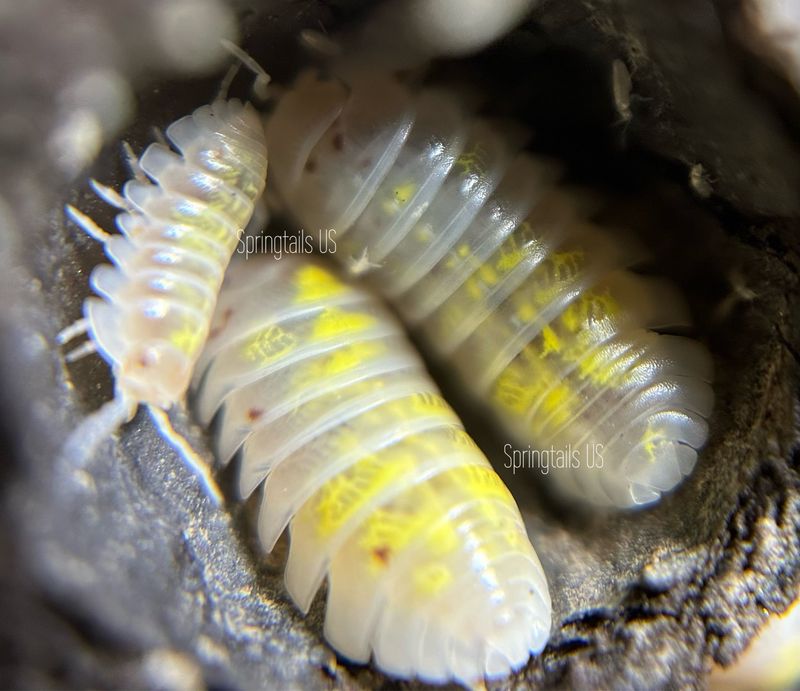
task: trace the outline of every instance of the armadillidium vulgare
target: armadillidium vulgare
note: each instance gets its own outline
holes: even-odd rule
[[[335,228],[338,258],[346,260],[368,253],[375,285],[388,297],[433,353],[457,371],[463,383],[487,405],[519,446],[560,450],[578,460],[550,474],[564,492],[599,505],[634,506],[656,501],[692,470],[700,447],[706,442],[713,399],[710,358],[702,345],[687,338],[659,334],[649,329],[687,324],[688,319],[681,300],[670,287],[625,270],[637,255],[626,245],[584,219],[579,204],[557,185],[553,167],[521,151],[524,133],[503,133],[492,122],[472,116],[451,93],[438,89],[410,90],[392,77],[361,72],[345,83],[305,73],[280,101],[266,126],[275,182],[286,205],[306,229]],[[602,448],[602,467],[587,461],[583,450]]]
[[[263,483],[263,501],[259,519],[260,542],[269,551],[288,525],[291,545],[284,579],[293,600],[305,612],[324,579],[328,578],[325,636],[336,650],[352,660],[366,663],[372,656],[379,667],[390,674],[439,682],[454,679],[465,683],[506,675],[544,647],[550,628],[550,601],[545,578],[513,498],[439,393],[399,325],[368,292],[345,283],[317,262],[290,256],[279,261],[262,256],[232,263],[219,299],[207,345],[198,362],[194,388],[198,416],[204,424],[220,413],[216,450],[224,463],[241,450],[239,490],[245,498]]]
[[[165,411],[182,401],[205,340],[225,269],[266,183],[267,155],[262,124],[253,107],[238,100],[217,100],[170,124],[165,133],[180,155],[161,144],[150,144],[136,165],[149,177],[126,182],[122,195],[94,182],[98,195],[123,210],[115,219],[121,235],[108,234],[72,205],[67,207],[67,215],[97,241],[101,241],[113,266],[102,264],[91,273],[91,286],[99,296],[84,301],[84,317],[58,335],[61,343],[87,332],[90,340],[66,357],[68,361],[96,351],[111,365],[115,382],[115,398],[84,421],[65,443],[65,458],[84,459],[98,443],[133,416],[140,404],[146,405],[161,432],[181,453],[215,499],[220,497],[202,461],[172,428]]]

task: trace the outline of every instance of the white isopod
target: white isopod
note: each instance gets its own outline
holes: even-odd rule
[[[456,680],[466,683],[507,675],[544,647],[549,634],[551,609],[546,580],[513,498],[435,387],[399,325],[368,292],[346,284],[319,263],[295,255],[276,260],[262,256],[232,262],[217,307],[207,345],[198,362],[194,385],[197,415],[204,424],[220,413],[216,450],[224,463],[241,450],[239,489],[244,498],[264,483],[258,535],[268,551],[288,525],[291,547],[285,574],[286,587],[299,608],[306,612],[325,577],[328,582],[325,636],[335,649],[353,661],[373,661],[388,674],[437,682]]]
[[[78,461],[90,456],[95,446],[133,416],[140,404],[146,405],[163,436],[178,449],[214,499],[221,497],[202,460],[171,426],[166,411],[183,400],[198,356],[204,345],[224,272],[266,183],[267,155],[263,127],[254,107],[236,100],[219,99],[170,124],[165,133],[180,155],[161,144],[150,144],[136,165],[151,179],[127,181],[121,195],[93,181],[93,187],[100,197],[124,210],[115,218],[120,235],[109,234],[73,206],[67,206],[67,215],[92,237],[101,242],[113,265],[100,265],[91,273],[91,287],[100,296],[84,300],[84,317],[60,333],[58,339],[62,343],[87,332],[90,340],[67,356],[69,362],[96,350],[111,366],[115,382],[115,398],[86,419],[67,440],[63,457]]]
[[[355,74],[347,84],[305,73],[280,100],[266,127],[274,181],[285,204],[311,234],[318,228],[336,229],[337,256],[344,261],[367,255],[374,283],[418,333],[430,352],[445,361],[526,450],[529,444],[570,459],[549,474],[564,492],[600,505],[630,506],[651,503],[689,474],[708,433],[706,420],[713,406],[710,357],[704,347],[690,339],[659,334],[649,329],[688,323],[682,301],[670,287],[623,269],[636,258],[628,246],[585,220],[579,204],[557,184],[553,166],[519,150],[525,137],[500,132],[493,122],[471,116],[453,95],[441,89],[410,90],[389,76],[369,73]]]

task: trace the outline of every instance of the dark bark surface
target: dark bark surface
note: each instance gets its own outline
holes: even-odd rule
[[[800,146],[768,98],[744,80],[711,3],[667,0],[548,0],[499,48],[476,60],[476,71],[502,91],[492,106],[529,116],[542,149],[565,160],[576,180],[603,188],[613,199],[607,219],[638,228],[659,258],[658,269],[680,282],[715,358],[717,403],[709,444],[689,481],[652,510],[625,515],[581,513],[548,497],[545,486],[511,477],[550,580],[555,624],[548,649],[517,676],[497,686],[644,687],[699,686],[712,661],[731,663],[770,614],[785,610],[800,587],[800,456],[797,445],[797,368],[800,349],[798,290],[800,211]],[[21,2],[0,16],[1,87],[5,98],[0,105],[0,364],[4,461],[0,468],[0,686],[193,688],[198,687],[370,687],[392,683],[373,670],[342,665],[321,641],[321,600],[306,619],[296,612],[282,589],[279,557],[264,560],[255,547],[249,506],[212,507],[142,412],[81,468],[60,466],[54,459],[69,429],[112,394],[106,365],[92,358],[66,369],[53,336],[79,315],[89,271],[103,256],[100,249],[63,222],[62,205],[69,200],[111,227],[113,213],[88,197],[84,172],[73,181],[53,160],[48,138],[69,113],[60,92],[82,69],[112,65],[130,80],[136,94],[136,118],[123,135],[139,150],[149,142],[151,125],[165,125],[214,96],[218,76],[198,81],[162,67],[156,51],[140,38],[150,3]],[[334,27],[364,3],[251,2],[235,4],[245,46],[280,80],[298,60],[295,32],[302,27]],[[631,120],[615,126],[609,79],[613,59],[624,61],[632,76]],[[109,184],[125,179],[116,146],[107,146],[90,172]],[[701,163],[709,189],[691,188],[690,169]],[[178,425],[199,448],[207,440],[184,419]],[[71,21],[94,27],[97,42],[67,28]],[[472,428],[491,455],[497,444],[490,431]]]

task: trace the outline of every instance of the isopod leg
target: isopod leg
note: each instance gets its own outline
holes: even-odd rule
[[[266,100],[268,93],[268,87],[271,77],[257,61],[239,46],[226,39],[222,39],[221,42],[224,48],[240,61],[241,63],[255,75],[255,80],[252,87],[254,95],[261,101]],[[227,75],[223,81],[224,91],[221,85],[220,94],[221,99],[227,98],[227,90],[231,82],[225,83],[229,77]],[[232,80],[235,73],[229,78]]]
[[[198,479],[205,492],[216,505],[222,505],[223,497],[207,463],[173,427],[165,411],[149,404],[148,409],[160,433],[164,438],[182,457],[186,466]]]
[[[154,125],[151,129],[152,135],[156,142],[169,149],[170,145],[165,135],[161,129]]]
[[[127,164],[131,172],[137,181],[145,183],[150,181],[140,165],[139,158],[128,141],[123,141],[122,143],[123,153]]]
[[[88,319],[84,318],[80,318],[59,332],[56,337],[56,342],[59,344],[64,344],[72,340],[78,336],[84,334],[88,331],[89,323]]]
[[[219,89],[215,98],[215,101],[223,101],[227,100],[230,87],[234,79],[240,68],[240,64],[237,62],[230,66],[220,83]]]
[[[81,318],[58,333],[55,340],[59,344],[65,344],[80,335],[87,333],[89,326],[89,320],[86,318]],[[74,362],[97,351],[97,345],[94,341],[90,340],[75,348],[65,355],[65,361],[69,363]]]
[[[65,208],[66,213],[69,218],[85,232],[91,237],[101,243],[106,244],[112,236],[104,230],[89,217],[81,212],[76,208],[68,204]]]
[[[90,340],[82,344],[65,355],[65,362],[71,363],[89,355],[94,354],[97,350],[97,346],[95,342]]]
[[[121,210],[129,212],[135,212],[136,208],[127,200],[114,189],[105,185],[92,178],[90,185],[98,197],[112,206]],[[138,167],[138,158],[136,163]]]

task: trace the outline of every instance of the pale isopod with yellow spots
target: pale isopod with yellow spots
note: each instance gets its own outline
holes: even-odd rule
[[[433,88],[411,90],[389,75],[356,74],[346,83],[305,73],[278,103],[266,126],[275,183],[285,204],[306,229],[334,228],[339,260],[368,256],[375,285],[417,332],[430,353],[448,363],[477,398],[489,408],[520,449],[552,449],[572,459],[566,467],[555,467],[550,475],[564,493],[599,505],[634,506],[654,502],[689,474],[706,439],[713,402],[710,355],[701,344],[689,338],[660,334],[652,329],[688,325],[687,311],[674,288],[625,269],[637,258],[628,245],[588,222],[576,200],[558,184],[554,166],[521,151],[525,136],[500,130],[495,123],[473,116],[450,92]]]
[[[215,500],[221,498],[202,460],[171,427],[166,411],[183,400],[197,359],[203,347],[226,268],[266,183],[267,153],[262,122],[253,107],[238,100],[217,100],[170,124],[165,134],[180,154],[161,144],[150,144],[136,165],[150,178],[127,181],[121,195],[97,183],[93,184],[100,197],[124,210],[115,219],[121,235],[108,234],[72,205],[67,207],[68,216],[103,245],[114,266],[100,265],[91,273],[91,286],[99,296],[84,301],[84,317],[58,335],[61,343],[87,332],[90,340],[66,357],[68,361],[96,351],[111,365],[115,381],[115,398],[89,417],[72,434],[65,445],[64,458],[73,461],[85,459],[100,442],[134,415],[140,404],[146,405],[164,436],[175,446]]]
[[[288,525],[290,548],[284,582],[299,608],[306,612],[326,576],[328,584],[324,634],[336,651],[357,662],[373,661],[388,674],[434,682],[456,680],[466,683],[507,675],[544,647],[550,631],[551,606],[545,577],[512,496],[437,390],[400,326],[368,292],[345,283],[319,263],[293,255],[279,260],[262,257],[233,261],[220,296],[207,345],[199,360],[193,386],[197,415],[207,425],[218,413],[217,452],[226,464],[240,450],[239,490],[244,498],[264,484],[258,535],[268,551]]]

